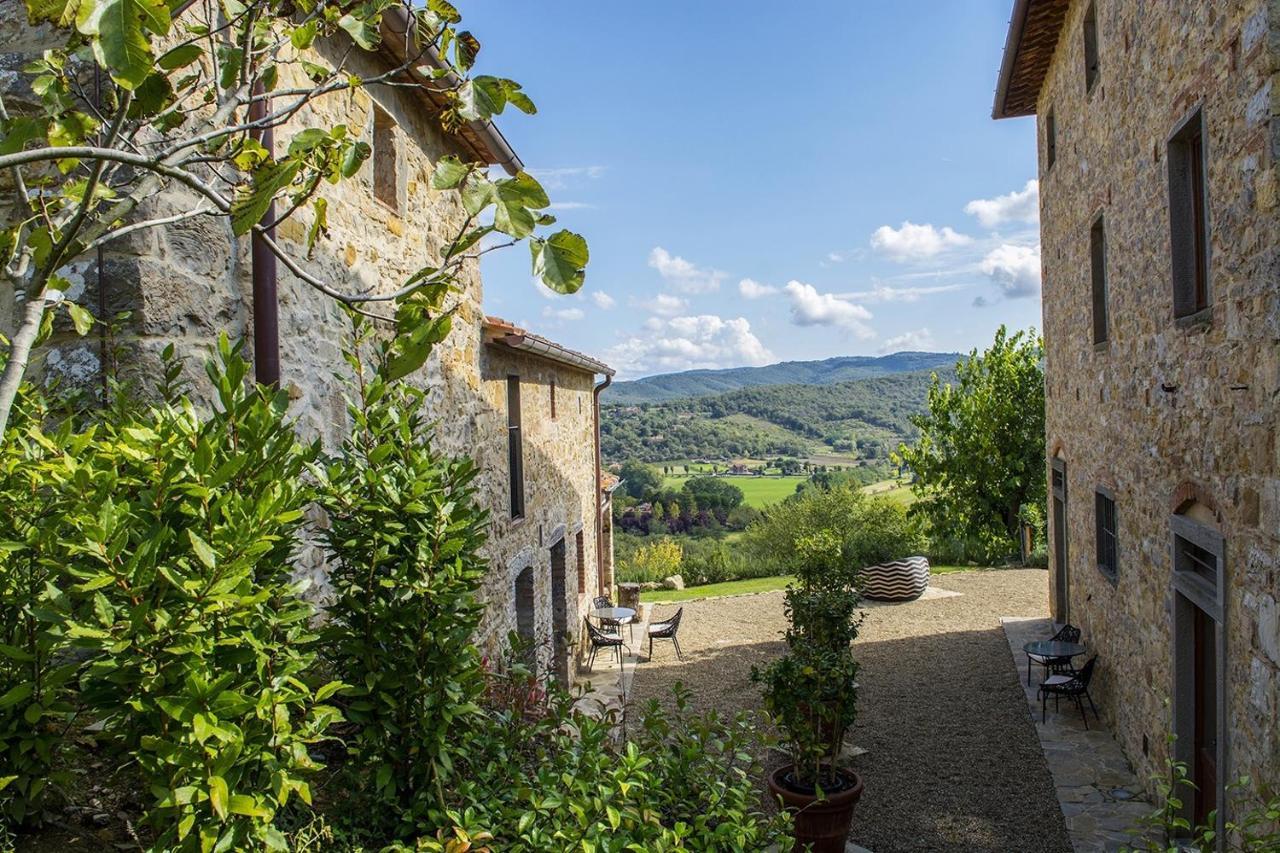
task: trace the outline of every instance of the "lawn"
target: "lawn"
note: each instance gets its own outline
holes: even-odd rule
[[[767,577],[740,580],[690,587],[683,590],[657,590],[641,593],[641,601],[645,603],[661,603],[686,601],[696,599],[760,593],[783,589],[794,579],[790,576],[769,576]],[[932,565],[930,575],[938,575],[969,571],[988,571],[998,567],[952,565]]]
[[[793,494],[798,484],[806,481],[807,477],[778,475],[754,476],[725,475],[719,478],[728,481],[743,491],[745,505],[760,508],[780,501]],[[664,477],[663,487],[675,490],[681,489],[688,478],[683,475]]]

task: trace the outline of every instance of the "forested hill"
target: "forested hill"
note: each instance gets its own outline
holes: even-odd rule
[[[604,392],[603,401],[607,403],[658,402],[716,394],[756,386],[795,385],[828,385],[871,377],[952,367],[961,356],[956,353],[900,352],[879,357],[867,356],[838,357],[817,361],[793,361],[758,367],[747,367],[712,370],[696,370],[652,376],[637,380],[616,383]]]
[[[946,367],[829,384],[790,384],[743,388],[725,393],[652,403],[611,403],[602,407],[601,427],[603,456],[612,463],[634,458],[646,461],[764,459],[777,457],[818,458],[825,463],[835,464],[882,460],[901,442],[915,437],[909,417],[924,410],[932,373],[946,381],[954,378],[954,356],[949,356]]]

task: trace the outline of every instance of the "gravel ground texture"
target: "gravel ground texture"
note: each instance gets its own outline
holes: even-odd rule
[[[1064,821],[998,617],[1047,614],[1047,579],[1043,569],[968,571],[933,578],[932,587],[961,594],[868,608],[854,652],[860,666],[859,718],[846,741],[866,751],[852,761],[867,787],[855,813],[850,839],[875,853],[898,851],[1072,851]],[[653,698],[666,703],[671,685],[680,680],[691,692],[694,709],[731,712],[761,708],[758,688],[750,682],[750,668],[783,653],[783,593],[771,593],[685,602],[680,637],[685,660],[678,663],[671,642],[656,642],[653,660],[638,664],[631,696],[632,710]],[[654,620],[673,614],[675,605],[657,605]],[[772,751],[762,758],[770,768],[786,759]]]

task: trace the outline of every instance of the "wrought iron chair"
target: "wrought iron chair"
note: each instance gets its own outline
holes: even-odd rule
[[[652,661],[653,647],[653,640],[658,639],[668,639],[672,640],[679,660],[683,660],[682,654],[677,635],[682,616],[683,608],[679,608],[671,618],[658,622],[651,622],[648,627],[649,651],[648,659]]]
[[[1073,671],[1070,658],[1050,657],[1035,654],[1027,653],[1028,663],[1028,670],[1027,685],[1031,684],[1032,663],[1038,664],[1044,668],[1046,678],[1054,674],[1069,673]],[[1076,643],[1080,641],[1081,633],[1080,629],[1067,623],[1055,633],[1049,640],[1054,641]]]
[[[611,648],[620,665],[623,661],[622,650],[625,643],[620,636],[606,633],[591,623],[589,619],[584,618],[588,633],[591,649],[587,666],[588,671],[592,670],[597,653],[602,648]]]
[[[620,634],[620,628],[624,625],[628,626],[630,636],[634,640],[634,620],[630,618],[620,619],[600,618],[600,627],[607,633]],[[611,608],[616,606],[608,596],[598,596],[593,599],[592,609]]]
[[[1060,697],[1065,696],[1075,702],[1082,715],[1086,730],[1088,730],[1087,714],[1084,707],[1084,700],[1087,699],[1096,719],[1100,718],[1089,692],[1089,687],[1098,657],[1094,655],[1079,671],[1068,674],[1052,674],[1041,685],[1038,691],[1038,697],[1042,703],[1042,724],[1045,720],[1048,695],[1054,695],[1056,711]]]

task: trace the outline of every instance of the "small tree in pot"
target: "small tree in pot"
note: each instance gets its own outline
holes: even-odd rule
[[[791,624],[786,636],[789,652],[763,669],[753,667],[752,680],[762,685],[766,708],[788,744],[793,763],[777,770],[767,779],[771,791],[795,816],[796,850],[843,851],[854,808],[864,787],[859,776],[836,765],[844,733],[856,718],[857,665],[850,650],[860,623],[855,576],[840,537],[827,528],[797,539],[797,581],[786,593],[786,611]]]

